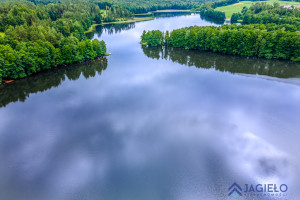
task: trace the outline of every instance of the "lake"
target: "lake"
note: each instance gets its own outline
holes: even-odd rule
[[[218,26],[219,24],[201,19],[198,14],[185,14],[173,16],[165,14],[152,21],[101,26],[88,37],[104,40],[111,55],[104,59],[53,69],[0,87],[0,199],[7,200],[144,200],[214,200],[235,199],[227,193],[230,186],[235,182],[244,188],[245,184],[260,184],[285,185],[289,188],[283,192],[243,192],[243,196],[236,199],[282,199],[296,200],[300,198],[300,68],[299,63],[234,56],[206,52],[167,48],[156,48],[142,47],[139,43],[143,30],[171,30],[188,26]]]

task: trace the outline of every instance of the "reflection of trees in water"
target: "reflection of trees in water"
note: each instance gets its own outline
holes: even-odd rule
[[[200,18],[203,20],[211,22],[215,24],[221,25],[224,24],[225,20],[216,20],[216,19],[205,16],[201,16],[200,14]]]
[[[150,14],[140,14],[135,16],[136,18],[151,17],[159,18],[166,17],[173,17],[180,16],[191,15],[191,12],[154,12]]]
[[[118,33],[122,32],[120,31],[129,30],[135,28],[135,24],[134,22],[132,23],[128,23],[112,24],[102,25],[96,26],[96,28],[95,32],[91,32],[86,34],[87,38],[92,39],[94,35],[95,33],[99,39],[103,33],[103,32],[107,32],[110,35]],[[191,15],[191,13],[189,12],[161,12],[157,13],[155,13],[152,15],[156,18],[165,17],[171,17],[187,15]],[[149,15],[145,15],[145,16],[140,15],[139,17],[149,17]],[[152,16],[151,14],[150,16]]]
[[[119,33],[124,30],[129,30],[135,28],[135,23],[125,23],[123,24],[110,24],[103,26],[102,25],[102,29],[101,33],[104,30],[106,32],[110,35],[114,34]]]
[[[92,39],[95,33],[99,39],[103,33],[103,32],[107,32],[110,35],[118,33],[122,32],[120,31],[129,30],[135,28],[135,23],[124,23],[120,24],[111,24],[103,25],[96,26],[96,31],[91,33],[87,34],[87,37],[91,39],[91,37]]]
[[[142,46],[143,51],[145,55],[151,58],[156,59],[162,59],[171,60],[177,63],[189,66],[195,66],[198,68],[213,68],[220,71],[225,71],[233,73],[254,74],[264,75],[281,78],[285,78],[300,77],[300,65],[295,62],[282,61],[262,59],[258,58],[250,58],[238,56],[234,56],[195,50],[188,50],[172,48],[156,47],[148,47]]]
[[[183,16],[187,15],[191,15],[191,13],[189,12],[154,12],[154,14],[153,14],[155,18],[170,17]]]
[[[6,106],[8,103],[19,101],[24,102],[31,93],[35,93],[45,91],[50,89],[50,88],[59,86],[66,78],[66,77],[70,80],[76,80],[82,75],[87,79],[96,76],[97,72],[100,76],[102,72],[107,68],[107,60],[108,59],[104,58],[100,60],[96,60],[84,63],[70,65],[65,67],[61,67],[43,72],[37,74],[14,82],[8,85],[2,85],[0,88],[0,107]]]

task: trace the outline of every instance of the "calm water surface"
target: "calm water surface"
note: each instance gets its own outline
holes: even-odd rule
[[[241,184],[285,184],[289,187],[285,198],[272,197],[239,197],[239,199],[300,199],[300,68],[299,64],[217,54],[204,52],[167,48],[151,48],[143,47],[139,44],[141,31],[157,29],[165,31],[192,25],[208,26],[217,24],[200,19],[199,15],[188,15],[171,17],[166,16],[150,21],[132,24],[97,27],[97,33],[89,37],[105,40],[112,55],[106,59],[55,69],[0,87],[0,200],[7,200],[154,200],[214,200],[235,199],[227,195],[229,186],[234,182]]]

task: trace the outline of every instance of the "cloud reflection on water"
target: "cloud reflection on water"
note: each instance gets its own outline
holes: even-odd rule
[[[299,90],[298,86],[226,73],[213,69],[189,68],[171,60],[153,60],[144,55],[134,33],[141,32],[143,23],[136,23],[136,29],[112,36],[105,33],[101,35],[109,44],[110,51],[114,53],[108,60],[108,67],[102,75],[86,79],[78,69],[76,73],[68,72],[69,76],[74,75],[75,79],[66,79],[55,87],[37,88],[38,93],[31,94],[27,101],[8,104],[0,110],[1,121],[0,132],[0,199],[12,200],[19,199],[42,200],[65,199],[118,199],[127,200],[141,199],[145,200],[162,199],[179,200],[204,199],[208,200],[227,199],[227,188],[235,181],[241,183],[276,182],[289,184],[292,196],[299,197],[297,189],[300,175],[299,167],[298,145],[299,137],[296,132],[300,130],[299,115]],[[146,22],[150,28],[160,28],[169,20],[159,19],[158,26],[153,22]],[[192,16],[191,23],[186,16],[181,20],[181,24],[194,23],[196,17]],[[133,47],[129,50],[123,43],[131,42]],[[58,73],[60,82],[66,73]],[[128,37],[128,41],[123,41],[124,36]]]

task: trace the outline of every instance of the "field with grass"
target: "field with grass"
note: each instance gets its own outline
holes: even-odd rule
[[[215,10],[225,12],[226,17],[227,19],[231,18],[232,14],[235,13],[242,12],[240,11],[244,8],[242,7],[249,7],[256,2],[248,1],[239,1],[241,2],[232,5],[221,7],[216,8]],[[278,2],[281,6],[285,6],[290,5],[300,6],[300,2],[287,1],[269,0],[268,1],[264,1],[264,2],[272,4],[275,2]]]
[[[96,26],[101,25],[99,24],[93,23],[95,24],[92,24],[90,28],[86,31],[85,32],[85,33],[89,33],[94,31]]]

